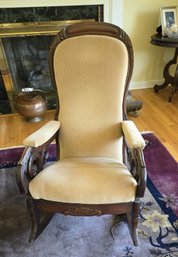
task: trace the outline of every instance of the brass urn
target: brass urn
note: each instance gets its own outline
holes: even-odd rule
[[[13,99],[15,110],[27,120],[25,121],[32,122],[37,122],[41,121],[42,117],[42,115],[46,112],[47,108],[47,102],[44,94],[41,90],[37,90],[32,88],[24,88],[23,87],[22,92],[14,93]]]

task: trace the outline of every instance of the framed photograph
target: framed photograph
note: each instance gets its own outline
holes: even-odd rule
[[[163,36],[167,36],[167,29],[169,29],[173,24],[177,24],[177,13],[176,6],[172,6],[170,7],[161,7],[160,11],[161,13],[161,20],[162,30],[162,34]]]

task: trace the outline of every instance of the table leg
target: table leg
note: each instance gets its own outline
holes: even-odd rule
[[[171,102],[174,95],[178,89],[178,65],[177,65],[175,74],[174,78],[174,82],[173,83],[171,92],[169,98],[169,102]]]
[[[166,87],[170,84],[173,85],[174,83],[174,77],[169,74],[169,69],[172,64],[176,64],[177,63],[178,49],[177,47],[175,50],[175,53],[173,59],[172,59],[166,64],[164,69],[163,72],[163,76],[165,80],[163,84],[159,85],[157,83],[154,87],[154,91],[157,93],[160,89],[164,89]]]

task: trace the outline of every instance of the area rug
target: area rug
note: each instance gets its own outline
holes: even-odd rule
[[[0,149],[0,169],[4,168],[15,167],[17,166],[17,164],[21,157],[24,150],[24,147],[22,146],[18,147],[16,147],[6,148]],[[48,161],[52,161],[55,160],[55,144],[51,144],[49,148],[49,154]]]
[[[173,206],[169,204],[168,195],[161,194],[157,187],[156,182],[151,176],[150,165],[154,162],[150,160],[157,150],[153,147],[156,141],[152,135],[146,135],[152,137],[148,139],[149,143],[145,149],[145,158],[147,165],[149,175],[148,186],[144,200],[141,205],[138,233],[139,237],[139,247],[134,247],[130,238],[128,229],[123,217],[120,217],[120,222],[111,229],[113,222],[113,217],[109,215],[98,217],[76,217],[64,216],[60,214],[56,214],[49,225],[36,241],[30,244],[28,242],[28,238],[30,231],[30,221],[27,214],[25,202],[23,196],[19,194],[15,181],[15,167],[0,169],[0,186],[1,190],[0,199],[0,257],[47,257],[51,256],[56,257],[124,257],[128,256],[132,257],[153,256],[171,257],[178,256],[178,236],[177,238],[178,221]],[[163,169],[161,161],[159,165],[159,170]],[[52,153],[50,158],[54,157],[53,146]],[[17,165],[13,159],[13,166]],[[165,177],[164,185],[168,181]],[[177,203],[174,193],[175,205]],[[5,153],[3,160],[5,162]],[[167,160],[170,156],[166,156]],[[175,164],[175,160],[171,159]],[[173,219],[169,219],[173,215]]]
[[[149,177],[151,181],[159,191],[163,197],[167,202],[167,207],[171,207],[177,216],[178,216],[178,163],[168,151],[161,143],[156,137],[154,134],[150,133],[144,135],[145,141],[146,139],[148,143],[144,150],[145,161],[147,166],[148,174]]]

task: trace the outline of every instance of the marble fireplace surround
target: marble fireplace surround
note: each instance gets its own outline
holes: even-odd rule
[[[35,0],[37,1],[31,0],[30,2],[26,0],[23,1],[23,3],[19,1],[15,0],[1,0],[0,3],[0,8],[5,10],[4,11],[6,12],[5,8],[14,8],[35,7],[52,7],[57,6],[55,7],[61,6],[59,7],[72,6],[84,6],[88,5],[92,6],[96,5],[102,5],[103,7],[102,19],[107,22],[110,22],[120,26],[122,26],[122,1],[120,0],[87,0],[83,1],[79,0],[78,1],[70,0],[50,0],[52,1],[44,0]],[[7,109],[11,109],[10,113],[14,113],[15,111],[13,107],[12,94],[14,90],[15,86],[14,87],[13,83],[11,79],[11,86],[10,86],[6,83],[5,87],[7,95],[8,95],[7,102],[8,108],[6,108],[6,104],[5,103],[5,108]],[[52,96],[52,98],[51,107],[50,104],[48,109],[55,108],[55,101]],[[3,114],[1,104],[0,102],[0,114]],[[7,81],[6,76],[5,74],[2,78],[5,77],[4,81]],[[1,71],[3,71],[2,67],[1,66]],[[0,59],[2,59],[1,57],[0,55]],[[9,105],[10,102],[10,107]]]
[[[58,6],[63,6],[92,5],[103,5],[104,7],[104,21],[113,23],[122,27],[123,17],[123,1],[125,0],[49,0],[30,0],[32,1],[26,0],[21,1],[17,0],[1,0],[0,3],[0,8],[10,8],[27,7],[31,7]]]

